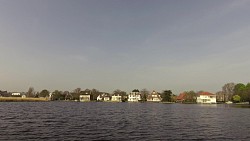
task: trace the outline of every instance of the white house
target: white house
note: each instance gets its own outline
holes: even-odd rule
[[[103,100],[103,96],[102,95],[98,95],[97,100],[98,101],[102,101]]]
[[[197,99],[197,103],[210,104],[215,104],[216,102],[216,95],[208,92],[200,92],[199,94],[198,92]]]
[[[110,97],[108,96],[104,96],[104,101],[110,101]]]
[[[122,102],[122,97],[119,95],[113,95],[111,99],[111,101],[116,102]]]
[[[154,91],[147,97],[147,101],[154,102],[160,102],[162,99],[159,93],[155,91]]]
[[[13,95],[11,96],[17,97],[21,97],[21,93],[15,92],[11,94]]]
[[[80,95],[79,99],[80,97],[80,102],[86,102],[90,101],[90,95]]]
[[[141,96],[138,89],[134,89],[128,96],[128,102],[137,102],[141,100]]]
[[[110,101],[110,95],[108,93],[104,93],[99,95],[98,94],[97,101]]]

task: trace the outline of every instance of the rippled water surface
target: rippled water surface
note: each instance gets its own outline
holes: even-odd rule
[[[188,104],[172,104],[150,103],[115,103],[93,102],[84,103],[78,102],[24,102],[22,103],[15,102],[11,103],[0,103],[0,140],[141,140],[145,141],[158,140],[250,140],[250,108],[239,108],[228,105],[210,105]]]

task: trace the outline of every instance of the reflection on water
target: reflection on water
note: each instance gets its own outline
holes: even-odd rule
[[[97,103],[91,102],[87,103],[73,102],[39,102],[31,103],[0,103],[0,140],[141,140],[145,141],[158,140],[246,140],[250,138],[249,132],[250,124],[249,119],[250,109],[240,108],[238,106],[250,107],[245,105],[236,105],[214,104],[210,105],[194,104],[171,104],[149,103],[107,103],[101,102]]]
[[[250,108],[250,105],[248,104],[232,104],[232,107],[241,108]]]

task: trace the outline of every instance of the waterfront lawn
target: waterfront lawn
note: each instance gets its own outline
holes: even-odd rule
[[[37,102],[48,101],[48,99],[46,98],[28,98],[14,97],[0,97],[0,102]]]

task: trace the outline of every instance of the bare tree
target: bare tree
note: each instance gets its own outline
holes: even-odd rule
[[[234,83],[229,83],[225,84],[222,88],[222,91],[224,95],[224,101],[228,101],[232,100],[232,97],[234,93],[234,89],[235,85]]]
[[[219,102],[226,101],[224,99],[224,95],[222,91],[218,91],[217,93],[216,91],[216,97],[217,101],[221,101]]]
[[[35,92],[33,87],[29,87],[27,94],[27,97],[34,97],[35,96]]]
[[[122,91],[119,89],[115,89],[117,90],[113,91],[113,95],[120,95]]]
[[[97,89],[93,88],[91,91],[92,97],[93,95],[93,100],[97,100],[97,98],[100,93]]]
[[[127,96],[126,92],[119,89],[116,89],[113,93],[113,95],[120,95],[121,96],[123,101],[126,101],[127,100]]]
[[[81,92],[81,88],[76,88],[73,92],[77,94],[79,94]]]
[[[143,89],[140,91],[141,95],[142,101],[147,101],[147,98],[150,93],[145,87],[144,89]]]
[[[65,98],[65,100],[72,100],[73,98],[72,93],[71,95],[69,91],[65,91],[64,90],[63,95]]]

